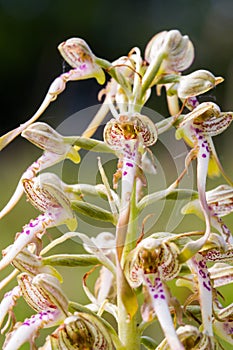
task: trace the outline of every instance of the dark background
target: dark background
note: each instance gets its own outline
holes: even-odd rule
[[[1,134],[27,120],[36,110],[44,97],[50,84],[54,78],[62,73],[62,60],[56,47],[59,43],[71,37],[80,37],[86,40],[96,55],[111,60],[128,53],[133,46],[137,46],[143,51],[149,39],[156,33],[163,30],[178,29],[189,36],[195,47],[195,61],[190,69],[206,68],[216,75],[221,75],[225,77],[225,82],[216,89],[217,102],[224,110],[233,109],[232,97],[233,63],[232,57],[233,49],[233,2],[229,0],[217,0],[137,1],[125,1],[119,0],[115,2],[108,1],[42,0],[38,1],[22,0],[0,0],[0,64],[1,124]],[[99,88],[93,79],[88,81],[68,84],[67,89],[43,116],[41,120],[47,117],[55,123],[55,116],[61,119],[74,112],[97,102],[96,96]],[[158,105],[153,108],[163,108]],[[160,110],[166,115],[166,110]]]

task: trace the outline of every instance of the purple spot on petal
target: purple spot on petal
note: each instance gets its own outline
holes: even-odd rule
[[[125,164],[130,167],[133,167],[133,164],[128,162]]]
[[[208,291],[211,291],[211,288],[208,286],[207,285],[204,280],[203,285]]]
[[[202,260],[201,262],[200,260],[199,265],[201,268],[205,268],[206,266],[204,262]]]
[[[204,152],[202,155],[202,158],[206,158],[206,154]]]
[[[127,171],[124,171],[123,174],[123,176],[127,175]]]
[[[206,278],[206,275],[204,271],[203,270],[199,270],[199,273],[202,278]]]
[[[31,231],[30,230],[26,230],[25,234],[26,233],[28,235],[29,235]]]
[[[165,299],[165,295],[161,294],[160,297],[160,298],[164,300]]]
[[[158,294],[155,294],[154,297],[154,299],[157,299],[158,298]]]

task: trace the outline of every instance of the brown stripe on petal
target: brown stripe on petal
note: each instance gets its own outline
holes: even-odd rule
[[[232,121],[232,113],[220,113],[220,116],[216,117],[217,116],[212,116],[211,118],[205,119],[201,121],[197,121],[197,120],[194,121],[194,125],[200,128],[203,134],[205,134],[209,136],[215,136],[221,133],[226,129],[228,128]]]
[[[24,298],[28,305],[33,309],[38,312],[45,310],[52,309],[52,310],[57,308],[56,307],[51,301],[48,294],[44,292],[43,288],[39,288],[32,283],[33,279],[29,274],[25,273],[22,273],[18,278],[18,282],[22,292]]]
[[[35,184],[36,183],[32,180],[26,179],[23,180],[23,185],[28,199],[35,208],[43,212],[44,212],[49,209],[54,208],[59,208],[60,206],[59,204],[51,194],[47,191],[41,187]]]

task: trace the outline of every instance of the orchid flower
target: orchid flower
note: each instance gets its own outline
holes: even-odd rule
[[[214,340],[213,336],[219,332],[224,336],[224,332],[228,333],[229,327],[224,330],[220,322],[227,324],[232,319],[228,316],[233,314],[233,305],[231,304],[224,309],[214,295],[217,295],[216,288],[217,287],[225,285],[233,281],[232,274],[232,266],[221,263],[231,261],[232,263],[233,255],[233,249],[231,245],[227,251],[222,251],[221,247],[219,248],[218,236],[216,236],[216,243],[213,236],[213,247],[208,247],[208,246],[189,260],[186,262],[192,274],[177,280],[177,286],[185,286],[191,289],[194,294],[189,297],[186,302],[186,306],[196,298],[200,304],[201,312],[203,333],[208,337],[213,347]],[[207,266],[207,262],[219,262],[209,268]]]
[[[186,326],[182,326],[177,329],[177,334],[182,344],[183,346],[184,344],[185,349],[200,350],[208,350],[210,349],[210,345],[208,337],[195,327],[191,325],[184,325]],[[158,346],[155,350],[169,350],[170,348],[168,345],[167,339],[164,339]]]
[[[179,274],[181,266],[178,261],[179,249],[173,242],[166,243],[159,239],[149,237],[142,240],[134,250],[128,255],[124,269],[128,280],[132,288],[136,288],[143,284],[143,290],[145,298],[145,302],[142,309],[142,318],[147,322],[152,320],[156,316],[161,326],[171,350],[179,349],[181,350],[185,349],[181,343],[178,337],[173,323],[168,304],[168,299],[164,282],[172,279]]]
[[[216,228],[222,235],[225,239],[225,241],[231,245],[233,244],[233,238],[230,231],[227,227],[223,222],[221,218],[229,214],[233,211],[233,190],[231,186],[227,185],[221,185],[211,190],[206,192],[206,198],[207,202],[210,212],[211,218],[210,218],[212,226]],[[182,208],[182,214],[188,214],[192,213],[203,219],[203,213],[201,209],[200,203],[198,199],[194,199]]]
[[[113,342],[109,333],[105,325],[98,317],[91,314],[87,314],[80,312],[75,312],[74,314],[66,318],[62,324],[50,335],[47,338],[46,343],[38,350],[45,350],[60,349],[69,350],[82,349],[105,350],[111,350],[115,349]]]
[[[213,310],[212,309],[212,302],[213,304],[212,295],[212,287],[209,273],[207,267],[206,263],[206,259],[199,252],[195,256],[190,259],[187,263],[191,271],[198,286],[198,291],[197,296],[200,303],[202,318],[203,329],[203,333],[209,337],[211,343],[213,343],[212,315]]]
[[[106,124],[104,132],[104,138],[106,143],[120,154],[120,159],[118,165],[118,170],[114,176],[114,184],[116,189],[117,185],[118,179],[122,177],[121,204],[119,223],[118,229],[123,232],[117,235],[117,240],[119,239],[122,241],[117,242],[117,246],[120,250],[124,242],[125,232],[127,228],[125,224],[128,220],[130,211],[130,198],[133,191],[134,181],[137,175],[137,170],[141,163],[141,154],[144,153],[145,147],[153,145],[157,139],[157,132],[153,123],[152,123],[148,117],[137,114],[133,115],[119,115],[117,120],[113,119]]]
[[[232,244],[226,252],[222,252],[216,249],[207,251],[203,253],[208,261],[215,262],[215,264],[208,269],[214,290],[213,297],[213,308],[214,312],[213,316],[213,331],[219,338],[224,340],[230,344],[233,345],[233,340],[232,336],[233,332],[233,324],[232,320],[233,314],[233,303],[230,304],[224,307],[222,305],[218,299],[218,293],[216,288],[226,285],[228,285],[233,282],[232,266],[233,256],[233,249]]]
[[[63,92],[65,88],[68,81],[74,81],[86,79],[91,78],[96,78],[99,84],[103,84],[105,81],[105,75],[103,71],[100,67],[96,62],[96,58],[87,44],[83,39],[77,38],[71,38],[64,42],[59,45],[58,48],[62,56],[69,64],[73,69],[67,72],[62,74],[52,82],[46,95],[41,105],[34,115],[26,122],[20,125],[20,126],[4,135],[0,139],[0,150],[2,149],[16,137],[21,133],[31,124],[37,120],[46,109],[52,101],[56,99],[59,94]]]
[[[43,174],[31,180],[25,179],[23,183],[26,194],[30,202],[38,209],[44,213],[40,215],[35,219],[31,220],[28,224],[24,226],[22,231],[16,234],[15,243],[2,255],[4,255],[0,263],[0,270],[2,269],[12,262],[15,257],[21,252],[24,247],[31,243],[35,243],[37,247],[41,239],[47,228],[53,227],[58,225],[65,224],[72,230],[76,229],[77,222],[73,212],[71,209],[69,200],[60,188],[60,183],[59,178],[55,175],[49,178],[46,178],[46,174]]]
[[[141,154],[143,154],[146,147],[154,144],[157,139],[157,131],[154,124],[150,120],[148,117],[136,114],[134,115],[119,115],[117,120],[113,119],[108,122],[105,127],[104,134],[105,142],[119,153],[120,157],[118,164],[118,169],[113,180],[115,188],[117,187],[118,178],[122,178],[121,189],[121,203],[119,217],[116,232],[117,260],[117,274],[118,285],[121,285],[123,300],[127,290],[132,299],[129,304],[125,306],[129,313],[135,314],[137,306],[136,298],[130,289],[124,275],[120,265],[124,246],[130,214],[131,203],[132,203],[131,199],[134,187],[135,178],[138,177],[138,172],[141,162]]]
[[[192,111],[186,115],[185,115],[176,132],[176,136],[179,140],[182,136],[193,148],[190,154],[190,158],[197,158],[197,183],[200,205],[202,209],[205,220],[206,228],[205,233],[202,238],[194,242],[190,242],[184,249],[184,256],[190,257],[196,253],[206,242],[211,232],[210,211],[205,193],[206,187],[206,180],[208,172],[208,167],[213,154],[212,149],[212,137],[221,133],[230,125],[233,117],[233,113],[229,112],[221,112],[218,106],[211,102],[206,102],[199,105]]]
[[[54,267],[44,265],[41,258],[33,253],[30,246],[30,251],[28,248],[24,248],[15,258],[12,263],[18,272],[24,272],[28,273],[33,276],[35,276],[42,273],[49,274],[56,277],[62,283],[62,277]],[[13,319],[12,313],[13,314],[12,310],[15,305],[18,298],[23,295],[20,286],[17,286],[12,289],[13,290],[6,292],[0,304],[0,328],[6,315],[9,313],[9,319],[11,315],[12,319]],[[5,329],[10,320],[6,323]],[[9,248],[10,249],[11,245]]]
[[[20,322],[16,323],[13,329],[7,336],[2,349],[8,350],[19,349],[21,345],[28,341],[32,344],[34,343],[34,339],[38,336],[38,331],[42,328],[51,327],[60,323],[68,316],[68,301],[60,287],[60,283],[57,278],[51,275],[43,273],[33,277],[27,273],[23,273],[18,276],[18,287],[16,287],[18,292],[17,297],[22,295],[26,301],[32,308],[38,312],[38,313],[29,318],[25,319],[23,323]]]
[[[23,194],[24,190],[23,183],[24,179],[30,180],[34,178],[41,171],[57,163],[62,161],[67,158],[71,159],[75,163],[79,163],[80,159],[79,155],[72,145],[66,143],[63,136],[58,133],[51,127],[45,123],[35,123],[26,128],[21,135],[37,146],[43,149],[44,153],[34,162],[28,168],[23,174],[20,179],[16,189],[10,200],[0,213],[0,218],[6,215],[16,204],[19,200]]]

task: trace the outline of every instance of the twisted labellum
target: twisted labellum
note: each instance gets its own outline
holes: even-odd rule
[[[176,333],[173,323],[168,304],[168,299],[166,295],[166,290],[163,281],[172,279],[177,276],[180,270],[180,266],[178,260],[178,255],[179,251],[175,244],[171,243],[164,243],[158,240],[151,238],[147,238],[141,242],[135,250],[129,254],[124,269],[130,284],[134,289],[143,284],[145,298],[145,302],[142,308],[142,315],[145,321],[151,320],[156,315],[159,321],[171,350],[179,349],[184,350],[184,349]]]
[[[194,151],[197,158],[197,183],[200,205],[205,218],[206,228],[204,236],[198,240],[187,244],[186,249],[189,252],[186,258],[200,250],[205,243],[209,236],[211,228],[210,215],[211,215],[207,201],[205,190],[206,190],[206,181],[208,170],[209,162],[212,155],[212,141],[211,137],[219,134],[225,130],[230,124],[232,120],[232,113],[221,113],[219,108],[215,103],[207,102],[199,105],[191,112],[185,116],[183,120],[180,124],[180,129],[177,130],[177,134],[178,138],[182,137],[194,146]]]
[[[207,267],[206,263],[206,259],[198,252],[188,263],[191,270],[197,280],[198,290],[198,295],[201,307],[202,316],[202,320],[204,332],[210,339],[213,337],[212,322],[212,286],[210,280],[210,276]]]
[[[47,228],[59,225],[65,223],[71,230],[76,228],[76,219],[70,207],[70,204],[68,199],[56,185],[56,176],[53,176],[53,183],[46,182],[42,175],[32,180],[23,180],[24,187],[29,200],[35,207],[44,213],[40,215],[35,219],[31,220],[28,224],[24,226],[22,231],[16,234],[16,238],[14,244],[7,249],[3,258],[0,262],[0,270],[10,264],[20,251],[30,243],[35,243],[40,249],[40,241]]]

